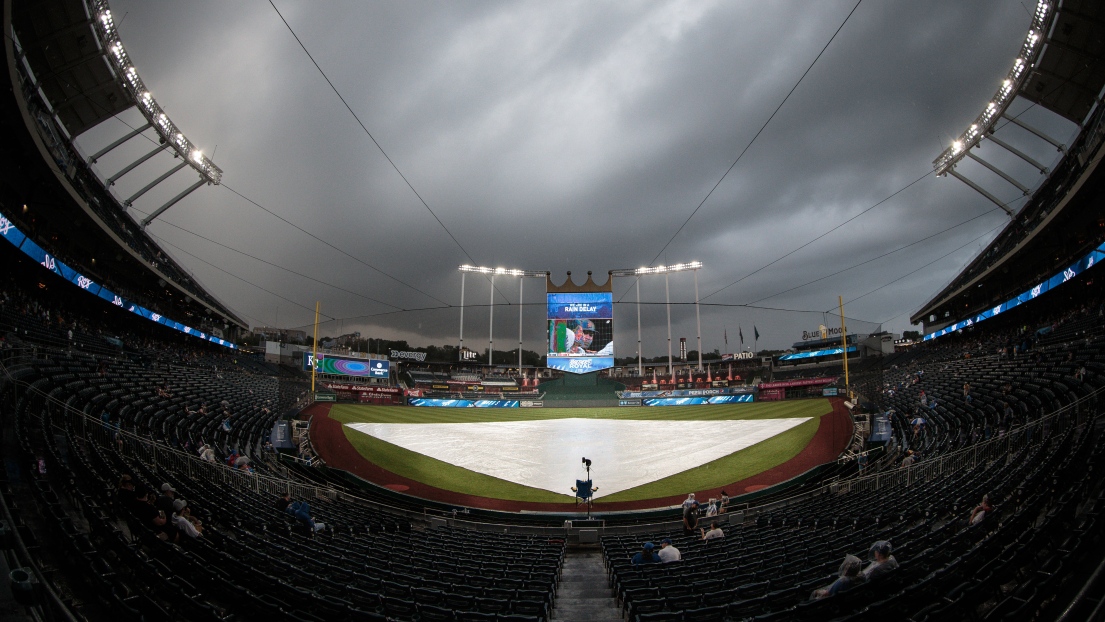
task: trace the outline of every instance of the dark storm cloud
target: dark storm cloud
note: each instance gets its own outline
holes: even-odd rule
[[[608,269],[645,265],[656,256],[775,109],[853,6],[853,2],[479,3],[276,3],[280,10],[367,128],[467,252],[458,247],[377,149],[307,58],[268,3],[112,3],[126,45],[146,83],[182,129],[225,170],[224,183],[351,255],[326,247],[223,188],[206,188],[180,203],[149,228],[154,235],[204,260],[168,249],[218,296],[257,324],[307,325],[320,299],[330,332],[356,330],[425,344],[456,341],[457,309],[398,312],[370,297],[407,310],[458,304],[461,293],[456,266],[466,262],[553,271],[556,281],[593,270],[601,283]],[[1020,2],[901,2],[865,2],[742,160],[659,258],[658,263],[701,259],[700,296],[709,295],[875,204],[930,170],[932,159],[978,114],[1012,64],[1030,20]],[[703,349],[721,348],[726,329],[734,350],[738,324],[750,343],[754,322],[771,348],[788,345],[822,315],[734,307],[763,299],[762,306],[820,311],[888,283],[848,308],[848,316],[892,321],[896,330],[988,240],[967,244],[1002,220],[989,214],[929,242],[785,294],[773,295],[915,241],[994,207],[958,182],[930,177],[823,240],[709,298],[702,310]],[[536,280],[525,283],[526,348],[542,348],[542,285]],[[645,354],[667,351],[664,305],[644,305]],[[636,344],[634,307],[623,303],[616,311],[620,355],[632,355]],[[169,222],[258,257],[356,292],[352,294],[274,268],[176,229]],[[517,306],[496,306],[496,347],[517,341]],[[486,339],[487,309],[473,305],[465,315],[467,343]],[[694,308],[680,304],[672,311],[673,337],[695,338]],[[108,123],[80,139],[89,153],[126,130]],[[673,302],[695,300],[690,274],[670,278]],[[488,282],[469,277],[466,304],[487,305]],[[517,280],[499,278],[497,303],[517,303]],[[645,302],[663,302],[662,278],[641,282]],[[899,284],[894,279],[965,244],[964,248]],[[634,301],[631,279],[615,283],[615,297]],[[122,150],[106,171],[149,147]],[[146,182],[138,178],[119,182],[122,197]],[[166,197],[152,196],[136,209],[149,211]],[[257,289],[276,291],[295,305]]]

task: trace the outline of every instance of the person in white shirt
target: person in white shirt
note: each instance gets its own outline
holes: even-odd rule
[[[681,560],[681,554],[679,550],[672,545],[672,541],[666,537],[661,543],[661,548],[658,554],[662,564]]]
[[[718,513],[718,508],[717,504],[716,499],[711,498],[707,507],[706,512],[706,517],[716,517]]]
[[[724,538],[725,536],[723,530],[719,527],[717,522],[714,521],[710,523],[711,529],[708,531],[703,531],[702,536],[702,540],[708,540],[718,538]]]
[[[176,499],[174,502],[174,512],[172,518],[172,524],[185,535],[192,538],[199,538],[202,534],[188,517],[186,509],[188,503],[182,499]]]

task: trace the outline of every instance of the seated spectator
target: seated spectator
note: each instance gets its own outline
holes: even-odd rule
[[[172,525],[178,529],[183,535],[193,539],[198,538],[202,536],[202,524],[197,520],[195,523],[190,517],[190,511],[187,507],[187,501],[183,499],[176,499],[174,502],[174,512],[172,516]]]
[[[125,474],[121,476],[116,493],[117,500],[120,506],[129,510],[134,506],[136,499],[136,495],[134,482],[130,475]]]
[[[250,461],[249,457],[245,456],[239,456],[234,464],[234,468],[238,470],[245,471],[249,473],[253,473],[254,471]]]
[[[869,558],[872,563],[862,571],[868,581],[873,580],[890,572],[898,568],[898,563],[892,554],[892,546],[890,542],[883,540],[874,542],[869,551]]]
[[[709,531],[701,530],[702,540],[720,539],[725,537],[724,531],[719,527],[717,521],[712,521],[710,525],[711,529]]]
[[[158,496],[154,503],[155,508],[164,512],[167,516],[172,514],[174,510],[174,504],[176,491],[168,482],[161,485],[161,495]]]
[[[718,513],[718,508],[716,499],[711,498],[708,503],[706,511],[706,517],[716,517]]]
[[[126,509],[143,523],[148,525],[152,517],[157,514],[157,510],[152,503],[149,497],[149,491],[144,485],[135,489],[135,498]]]
[[[697,509],[699,504],[695,499],[695,493],[689,493],[687,499],[681,504],[685,511],[688,508]]]
[[[661,558],[654,551],[654,544],[651,542],[645,542],[641,551],[637,553],[632,557],[631,562],[634,566],[644,565],[642,564],[661,563]]]
[[[723,513],[726,511],[729,501],[729,497],[726,491],[722,490],[720,494],[719,513]]]
[[[666,538],[661,541],[661,548],[657,555],[662,563],[667,563],[681,560],[681,553],[677,548],[673,546],[671,539]]]
[[[192,514],[192,510],[191,505],[187,505],[183,510],[183,515],[202,535],[204,530],[204,525],[200,518]]]
[[[286,492],[280,496],[276,502],[276,506],[278,510],[285,513],[292,502],[290,492]]]
[[[990,501],[988,494],[984,494],[981,503],[973,509],[968,520],[968,525],[975,525],[984,520],[987,515],[991,513],[994,509]]]
[[[200,447],[198,452],[200,459],[206,462],[216,462],[216,459],[214,451],[209,445],[205,443]]]
[[[156,508],[150,498],[149,490],[143,486],[136,491],[136,499],[130,510],[139,523],[151,529],[160,540],[176,543],[179,539],[179,531],[170,522],[164,512]]]
[[[901,461],[901,468],[906,468],[912,466],[915,460],[915,452],[912,450],[907,450],[905,458]]]
[[[913,434],[914,438],[917,438],[924,427],[926,423],[925,419],[923,417],[917,416],[910,422],[913,426]]]
[[[810,600],[827,598],[850,589],[865,582],[866,578],[862,571],[862,561],[854,555],[846,555],[838,571],[838,579],[828,587],[815,590],[811,595]]]
[[[316,522],[311,515],[309,504],[304,501],[293,501],[284,511],[291,515],[308,527],[312,532],[316,531],[320,531],[325,528],[325,524]]]

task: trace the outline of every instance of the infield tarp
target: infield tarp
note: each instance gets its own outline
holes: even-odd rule
[[[418,424],[357,423],[345,425],[350,428],[404,448],[470,470],[520,484],[571,495],[570,487],[577,478],[585,478],[580,457],[593,459],[592,478],[600,490],[595,494],[597,498],[661,479],[718,459],[766,440],[809,420],[800,418],[721,421],[657,421],[568,418],[530,421]]]

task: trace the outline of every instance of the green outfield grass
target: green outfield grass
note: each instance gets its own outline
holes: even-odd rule
[[[767,440],[714,461],[656,481],[600,498],[598,502],[643,500],[683,494],[690,491],[720,487],[755,475],[793,458],[810,442],[818,428],[820,416],[830,413],[832,409],[827,399],[743,404],[671,407],[553,408],[520,409],[426,408],[340,404],[331,408],[330,417],[342,423],[448,423],[522,421],[565,418],[644,420],[743,420],[806,417],[810,420]],[[518,501],[570,503],[573,497],[514,483],[464,469],[344,427],[346,438],[367,459],[401,476],[446,490],[477,496]]]

